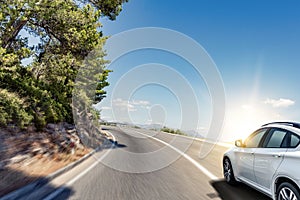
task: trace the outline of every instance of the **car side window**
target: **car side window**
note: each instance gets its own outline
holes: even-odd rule
[[[259,145],[263,137],[267,131],[269,129],[261,129],[257,131],[252,134],[246,139],[244,143],[245,147],[250,148],[255,148],[259,147]]]
[[[291,134],[290,146],[288,147],[293,148],[294,148],[298,146],[300,142],[300,140],[299,136],[292,133]]]
[[[288,134],[286,133],[289,133],[285,130],[279,129],[271,129],[265,142],[263,146],[266,148],[286,148],[287,146],[287,139],[286,139]]]

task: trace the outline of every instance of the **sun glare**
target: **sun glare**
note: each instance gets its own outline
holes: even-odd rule
[[[244,105],[234,108],[236,109],[231,109],[227,111],[223,135],[223,137],[229,140],[246,139],[251,133],[257,129],[262,125],[265,123],[269,122],[279,117],[266,110],[253,105]]]

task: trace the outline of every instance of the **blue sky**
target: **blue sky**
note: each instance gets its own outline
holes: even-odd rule
[[[231,1],[201,0],[173,1],[163,0],[132,0],[123,6],[123,10],[116,21],[112,22],[106,19],[102,19],[104,35],[112,35],[135,28],[152,27],[159,27],[171,29],[182,33],[194,39],[204,48],[214,61],[221,75],[224,84],[226,97],[226,117],[223,128],[222,135],[222,140],[230,140],[245,136],[263,123],[276,120],[287,120],[300,121],[299,107],[300,95],[298,91],[300,70],[300,11],[300,2],[295,0],[282,1],[260,0]],[[158,85],[150,85],[142,87],[133,92],[129,99],[123,99],[117,94],[113,94],[115,87],[122,76],[138,66],[151,63],[157,63],[168,66],[182,75],[196,92],[197,101],[199,106],[199,124],[198,128],[202,134],[206,133],[211,121],[212,106],[209,92],[203,80],[186,61],[171,53],[155,50],[147,49],[126,54],[108,67],[114,70],[109,79],[111,86],[107,88],[108,96],[99,106],[102,110],[102,118],[113,121],[116,116],[112,116],[111,107],[116,106],[125,106],[130,115],[131,121],[138,124],[151,123],[161,123],[174,128],[181,128],[182,114],[180,103],[168,88],[164,88]],[[146,74],[137,74],[135,79],[142,79]],[[165,78],[158,71],[157,78]]]

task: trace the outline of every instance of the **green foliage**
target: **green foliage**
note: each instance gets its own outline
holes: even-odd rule
[[[42,130],[42,129],[46,124],[46,120],[43,114],[41,113],[36,113],[38,112],[34,113],[34,121],[33,121],[37,130]]]
[[[102,89],[104,88],[110,85],[109,84],[107,81],[108,76],[111,71],[112,73],[112,70],[106,70],[108,69],[104,70],[100,75],[99,73],[99,78],[97,83],[95,95],[95,99],[94,103],[98,103],[99,102],[104,98],[106,97],[106,91]]]
[[[122,10],[122,4],[126,2],[128,2],[128,0],[93,0],[89,1],[85,0],[81,0],[81,2],[89,2],[93,4],[94,6],[100,10],[103,16],[108,16],[110,20],[115,20],[118,15]]]
[[[185,133],[178,129],[176,130],[169,128],[164,126],[163,129],[162,127],[160,131],[167,132],[168,133],[182,135],[187,135]]]
[[[106,92],[102,89],[110,84],[106,81],[110,71],[104,68],[108,62],[104,59],[105,54],[102,48],[107,38],[102,35],[100,17],[106,16],[113,20],[120,13],[122,4],[127,0],[22,0],[14,0],[6,1],[0,0],[1,5],[0,10],[0,105],[0,124],[4,126],[9,123],[15,123],[22,127],[32,122],[41,130],[48,123],[53,123],[65,121],[73,123],[72,102],[75,82],[94,85],[91,89],[79,91],[84,103],[84,109],[91,113],[93,119],[97,119],[99,115],[95,110],[92,105],[104,99]],[[89,68],[85,77],[91,82],[76,79],[84,60],[92,52],[96,52],[97,59],[90,61]],[[29,44],[28,35],[34,36],[38,40],[38,44]],[[27,58],[33,60],[26,67],[21,63]]]
[[[19,97],[16,93],[12,93],[7,91],[7,90],[0,89],[0,100],[1,98],[0,105],[0,125],[5,126],[10,123],[16,123],[19,127],[23,128],[30,123],[33,118],[34,117],[26,112],[26,110],[28,107]]]

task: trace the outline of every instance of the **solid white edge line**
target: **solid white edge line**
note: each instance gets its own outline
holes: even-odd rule
[[[57,189],[49,195],[42,200],[51,200],[53,199],[65,190],[65,187],[71,186],[73,184],[79,179],[83,177],[85,175],[92,169],[102,161],[113,148],[115,145],[116,144],[112,144],[111,148],[99,159],[89,167],[76,176],[65,184],[64,184]],[[108,131],[107,130],[112,137],[114,142],[116,140],[115,136]]]
[[[196,167],[201,171],[208,177],[212,180],[218,180],[219,178],[212,173],[200,164],[195,160],[180,150],[171,145],[170,144],[163,141],[159,139],[140,132],[139,131],[135,131],[142,135],[149,137],[169,147],[181,155],[189,161]]]
[[[209,143],[219,145],[217,146],[228,147],[232,147],[235,145],[233,144],[221,142],[210,141],[202,138],[199,138],[190,136],[175,134],[170,133],[162,131],[159,132],[162,133],[170,135],[184,138],[196,140],[197,141]]]
[[[203,173],[212,180],[216,180],[220,179],[200,164],[195,160],[183,152],[171,145],[159,139],[140,132],[141,131],[135,131],[138,132],[140,134],[150,138],[159,142],[167,146],[175,151],[181,155],[186,159],[189,161]],[[51,200],[57,196],[62,192],[65,190],[64,186],[70,186],[75,182],[82,177],[97,165],[101,161],[102,161],[111,150],[114,146],[114,143],[111,148],[99,159],[92,165],[88,168],[69,181],[64,185],[60,186],[60,188],[56,190],[52,193],[43,199],[44,200]],[[115,136],[108,131],[112,137],[114,141],[116,141]]]

